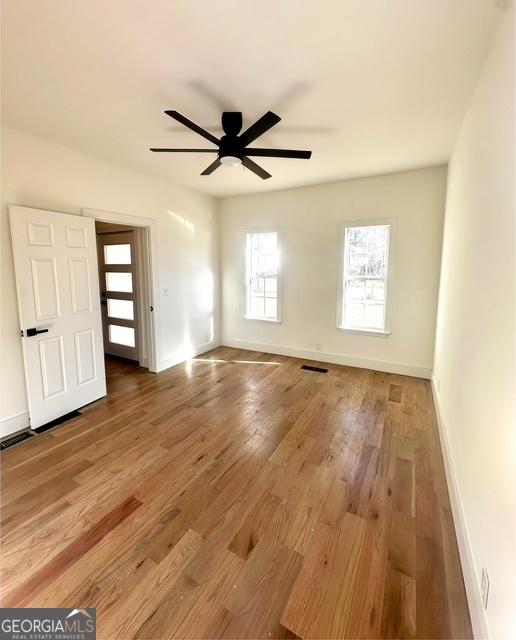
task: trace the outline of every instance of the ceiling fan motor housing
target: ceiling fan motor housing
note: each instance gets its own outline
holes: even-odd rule
[[[226,134],[220,138],[219,155],[219,159],[227,156],[239,158],[241,161],[244,155],[244,147],[237,135]]]
[[[222,117],[222,127],[225,133],[229,135],[236,136],[240,133],[242,127],[243,121],[241,112],[223,112]]]

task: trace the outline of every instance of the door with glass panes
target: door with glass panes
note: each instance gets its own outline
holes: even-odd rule
[[[134,231],[98,234],[99,271],[104,343],[104,353],[139,361],[138,337],[137,288],[137,276]]]

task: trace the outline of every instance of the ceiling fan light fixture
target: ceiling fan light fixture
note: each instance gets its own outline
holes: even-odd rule
[[[223,165],[227,166],[231,166],[233,167],[242,164],[242,162],[241,158],[235,156],[227,155],[225,156],[220,157],[220,161]]]

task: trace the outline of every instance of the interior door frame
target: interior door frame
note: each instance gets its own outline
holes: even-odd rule
[[[136,227],[141,230],[141,242],[138,242],[139,248],[139,258],[141,262],[142,304],[142,314],[143,318],[142,329],[146,336],[149,371],[158,373],[158,359],[159,347],[158,342],[160,334],[159,325],[159,283],[157,270],[158,266],[157,251],[157,224],[155,219],[147,217],[87,208],[82,208],[82,216],[109,223],[120,224]]]

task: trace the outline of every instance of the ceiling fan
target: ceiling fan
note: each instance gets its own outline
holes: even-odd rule
[[[218,148],[202,149],[196,149],[150,148],[152,152],[218,153],[218,157],[200,175],[209,175],[223,164],[229,166],[236,166],[241,164],[263,179],[267,179],[272,176],[248,156],[264,157],[309,159],[312,151],[253,148],[247,148],[251,143],[279,122],[281,118],[269,110],[244,132],[240,133],[242,126],[242,112],[222,112],[222,127],[225,135],[219,139],[181,114],[174,110],[166,110],[166,114],[211,142]]]

